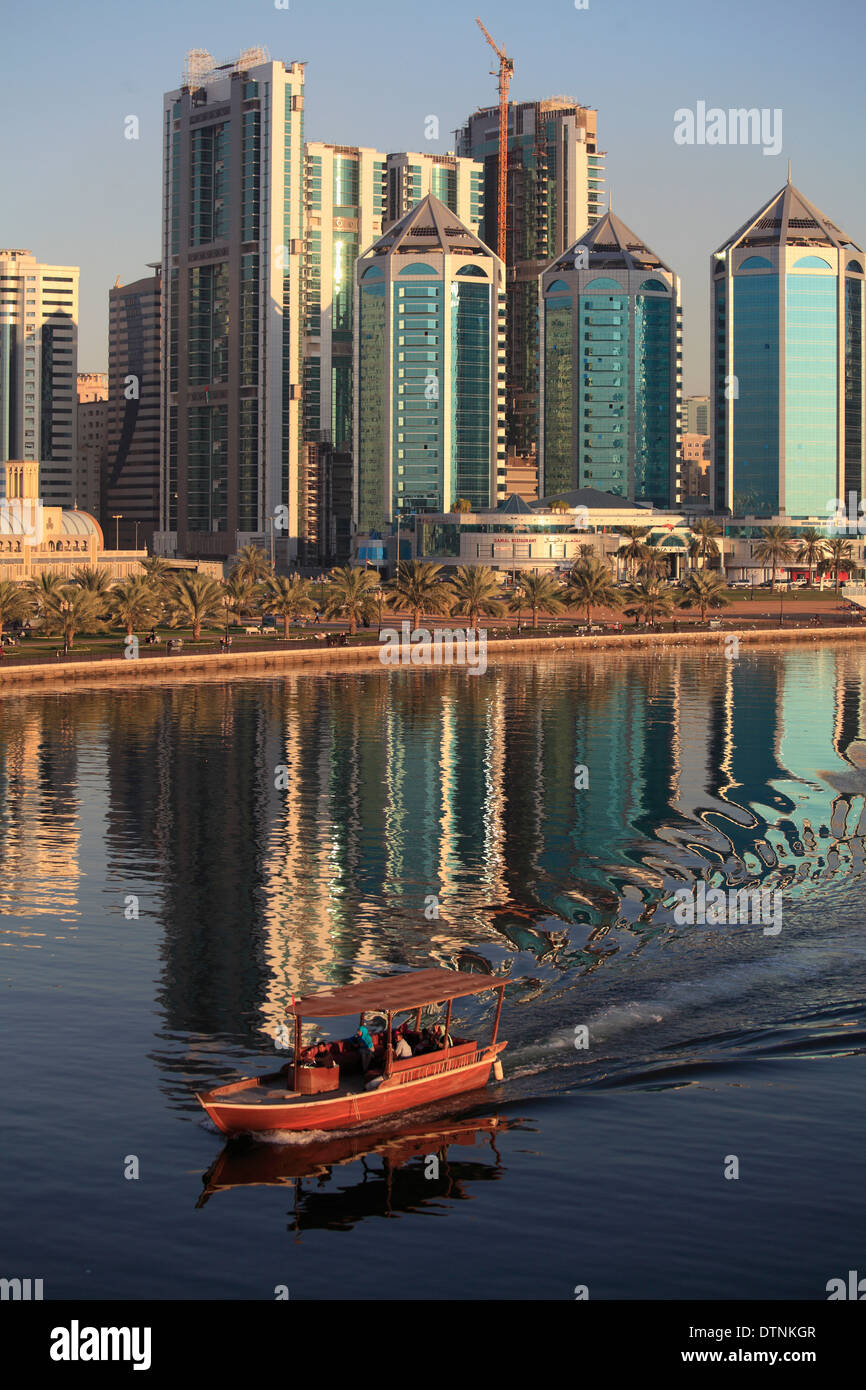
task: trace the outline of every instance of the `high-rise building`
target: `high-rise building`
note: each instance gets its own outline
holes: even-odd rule
[[[661,507],[675,507],[680,499],[679,464],[682,352],[680,278],[610,210],[540,276],[542,451],[540,497],[589,487]]]
[[[380,529],[401,514],[447,510],[459,497],[479,508],[488,507],[505,494],[504,403],[504,267],[492,251],[439,200],[430,194],[358,258],[355,327],[355,434],[356,520],[361,532]]]
[[[838,497],[848,506],[851,492],[858,505],[864,489],[866,418],[864,396],[864,252],[791,184],[790,180],[715,252],[711,261],[713,376],[713,447],[716,509],[736,516],[825,518]]]
[[[77,453],[77,400],[76,396],[79,267],[40,264],[30,250],[0,249],[0,463],[16,458],[39,459],[41,494],[46,505],[72,507],[75,500]]]
[[[681,490],[683,502],[710,502],[711,446],[710,436],[685,430],[681,437]]]
[[[683,427],[684,433],[710,436],[710,397],[705,395],[693,395],[685,398],[683,404]]]
[[[304,64],[271,62],[263,49],[250,49],[233,62],[218,65],[203,51],[190,53],[182,87],[166,95],[164,104],[163,327],[163,463],[160,548],[201,556],[228,556],[249,541],[266,542],[269,528],[276,527],[279,551],[295,555],[300,531],[301,265],[303,253]]]
[[[551,259],[563,253],[601,215],[605,157],[597,145],[597,112],[566,97],[556,97],[534,103],[508,104],[507,232],[505,261],[507,268],[507,350],[508,444],[525,455],[538,440],[538,359],[537,278]],[[484,219],[479,233],[485,243],[497,249],[499,107],[489,107],[476,112],[456,135],[458,153],[484,162]]]
[[[452,154],[424,154],[416,152],[390,153],[387,158],[387,197],[384,222],[384,231],[430,193],[448,207],[475,233],[479,234],[484,212],[484,165],[477,160]]]
[[[157,266],[157,273],[123,286],[118,282],[109,292],[109,333],[108,416],[102,523],[107,530],[110,518],[120,516],[119,533],[123,544],[136,546],[142,542],[152,547],[154,534],[160,529],[160,483],[161,275]]]
[[[100,516],[102,482],[106,451],[108,380],[107,373],[78,373],[76,378],[77,396],[77,449],[74,505],[96,517]]]

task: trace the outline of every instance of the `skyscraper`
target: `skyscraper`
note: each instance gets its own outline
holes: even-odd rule
[[[610,210],[540,276],[542,447],[539,495],[544,496],[590,487],[664,508],[679,502],[679,425],[682,384],[682,333],[679,277]]]
[[[714,415],[713,440],[716,509],[738,516],[824,518],[836,498],[862,497],[864,484],[864,279],[864,252],[789,182],[714,253],[711,263]]]
[[[683,403],[683,416],[682,421],[684,433],[696,434],[709,436],[711,432],[710,427],[710,397],[703,395],[687,396]]]
[[[436,155],[408,152],[389,154],[387,158],[387,198],[384,222],[385,230],[430,193],[445,204],[477,235],[484,215],[484,166],[480,161],[451,154]]]
[[[562,253],[601,213],[604,155],[597,146],[597,112],[563,96],[532,103],[508,104],[507,255],[507,348],[508,444],[519,453],[528,453],[538,439],[537,277],[552,258]],[[478,110],[456,134],[458,153],[484,162],[484,220],[479,233],[486,244],[495,247],[498,188],[499,107]]]
[[[358,259],[355,325],[355,433],[356,519],[360,531],[379,529],[400,514],[448,509],[461,496],[477,507],[491,506],[504,494],[505,472],[504,416],[504,267],[497,257],[440,200],[430,195],[401,219]]]
[[[249,540],[265,541],[270,525],[287,541],[287,555],[296,554],[299,532],[299,488],[301,368],[301,264],[303,252],[304,64],[271,62],[263,49],[250,49],[233,62],[217,66],[206,52],[190,53],[182,87],[166,95],[164,105],[163,324],[163,469],[161,503],[161,547],[196,555],[228,556]]]
[[[0,250],[0,464],[10,459],[34,459],[40,462],[40,492],[45,504],[70,508],[74,504],[77,452],[77,398],[76,394],[79,267],[39,264],[30,250]]]
[[[161,348],[160,316],[161,276],[157,273],[124,286],[117,284],[109,291],[109,364],[106,463],[102,525],[106,529],[111,517],[120,515],[119,534],[123,546],[144,542],[150,547],[160,524],[160,396]]]
[[[74,505],[96,517],[100,517],[102,484],[106,447],[108,378],[105,373],[77,373],[77,448]]]

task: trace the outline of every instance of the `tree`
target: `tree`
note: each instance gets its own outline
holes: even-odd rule
[[[450,611],[454,592],[444,580],[442,566],[434,563],[417,560],[399,562],[396,575],[386,586],[386,591],[390,598],[392,607],[407,607],[412,613],[413,628],[417,629],[422,615],[446,614]]]
[[[826,542],[827,550],[826,557],[819,563],[819,569],[833,574],[835,578],[834,591],[838,594],[840,579],[840,572],[843,568],[849,570],[855,567],[851,542],[841,537],[833,537]]]
[[[618,528],[620,536],[625,538],[624,542],[620,544],[619,555],[625,560],[628,572],[633,575],[638,563],[641,559],[646,548],[643,543],[643,539],[649,532],[650,528],[630,525]]]
[[[557,513],[565,513],[571,510],[568,503],[562,499],[554,499],[550,505],[550,511]]]
[[[771,591],[775,590],[776,571],[779,566],[783,566],[791,560],[792,554],[791,534],[788,528],[780,525],[773,525],[762,528],[762,538],[755,547],[754,556],[762,564],[772,566]]]
[[[134,575],[114,586],[109,597],[109,610],[112,616],[124,625],[128,636],[132,635],[136,629],[154,621],[157,617],[160,607],[160,601],[146,575]]]
[[[46,606],[50,601],[64,586],[64,580],[59,573],[52,571],[40,571],[38,575],[27,583],[27,587],[32,596],[38,610],[42,615],[46,613]]]
[[[559,614],[566,610],[566,593],[563,586],[551,575],[524,570],[520,577],[518,594],[510,602],[511,611],[520,611],[527,606],[532,614],[532,628],[537,629],[539,612],[551,615]]]
[[[284,624],[284,637],[288,640],[291,621],[302,615],[313,612],[315,606],[310,597],[309,583],[296,575],[289,577],[278,575],[271,575],[265,582],[261,589],[263,611],[281,617]]]
[[[192,625],[194,641],[201,637],[202,626],[207,622],[221,616],[223,605],[223,587],[220,582],[194,572],[178,574],[172,581],[168,594],[168,599],[175,622],[184,621]]]
[[[722,534],[722,529],[715,521],[708,517],[698,519],[691,528],[693,540],[689,548],[689,553],[699,560],[702,568],[706,566],[706,560],[718,557],[719,553],[719,548],[716,538]]]
[[[0,580],[0,641],[2,641],[3,631],[5,621],[18,619],[22,620],[29,615],[33,604],[33,599],[31,593],[21,585],[8,580]]]
[[[456,571],[453,581],[454,602],[451,612],[466,616],[470,619],[474,632],[478,632],[478,620],[480,616],[501,616],[505,603],[498,597],[499,586],[492,570],[487,566],[461,566]]]
[[[104,598],[106,597],[111,587],[111,583],[107,570],[94,566],[76,568],[72,581],[80,587],[88,590]]]
[[[68,584],[54,591],[46,602],[45,614],[52,627],[58,627],[69,649],[73,649],[75,634],[98,623],[102,616],[104,604],[99,595],[92,591],[74,584]]]
[[[808,527],[803,530],[800,539],[800,543],[796,553],[797,562],[808,566],[809,586],[812,587],[813,579],[813,571],[826,554],[826,540],[816,528]]]
[[[591,625],[593,608],[602,607],[615,610],[621,607],[622,600],[620,592],[616,587],[611,570],[605,562],[594,556],[585,558],[575,564],[569,574],[566,582],[575,602],[585,609],[587,625]]]
[[[683,595],[679,601],[679,606],[686,608],[699,607],[701,622],[705,621],[707,608],[720,608],[728,605],[729,599],[726,593],[725,582],[721,575],[712,571],[695,571],[686,577],[683,587]]]
[[[151,556],[142,562],[145,575],[153,590],[160,594],[164,594],[172,574],[171,566],[165,558],[158,556]]]
[[[237,561],[231,572],[231,577],[236,576],[243,580],[248,580],[255,584],[265,580],[272,572],[272,567],[266,553],[261,547],[254,544],[250,544],[240,549],[238,553]]]
[[[665,579],[669,573],[668,556],[653,547],[643,544],[640,549],[639,563],[637,570],[638,577],[645,579],[656,577]]]
[[[239,573],[236,567],[224,583],[223,604],[227,610],[235,613],[239,620],[252,608],[255,599],[261,592],[259,587],[250,579]],[[270,575],[264,584],[267,585],[274,576]]]
[[[461,513],[468,513],[473,511],[473,504],[468,500],[464,498],[457,498],[452,509],[454,512]]]
[[[331,618],[345,618],[348,622],[349,634],[354,636],[359,621],[373,618],[376,613],[376,601],[373,595],[377,582],[376,577],[367,570],[347,565],[335,568],[331,573],[325,601],[325,616]]]
[[[627,612],[654,627],[657,616],[668,616],[673,608],[673,597],[668,586],[656,576],[651,576],[631,585],[627,595],[628,607]]]

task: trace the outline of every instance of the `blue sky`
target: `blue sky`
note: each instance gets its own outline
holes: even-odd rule
[[[223,61],[258,43],[276,59],[307,61],[306,137],[397,150],[451,148],[451,132],[474,108],[497,100],[490,53],[473,19],[477,12],[516,62],[511,96],[518,101],[566,93],[599,110],[599,136],[617,213],[683,277],[686,392],[704,391],[708,384],[708,262],[710,253],[786,180],[787,158],[792,158],[794,183],[861,245],[866,241],[866,189],[862,158],[865,9],[861,0],[730,0],[725,4],[594,0],[582,11],[570,0],[448,0],[410,4],[405,0],[289,0],[289,10],[276,10],[273,0],[152,0],[143,5],[94,0],[84,8],[49,0],[4,11],[0,96],[0,245],[31,247],[42,260],[81,265],[80,370],[103,370],[107,360],[107,294],[116,277],[131,282],[159,255],[161,94],[179,85],[186,50],[201,46]],[[783,148],[777,157],[763,156],[760,146],[680,146],[673,140],[674,112],[701,102],[718,107],[782,108]],[[124,140],[124,116],[140,117],[141,140]],[[439,116],[441,141],[424,140],[425,117]]]

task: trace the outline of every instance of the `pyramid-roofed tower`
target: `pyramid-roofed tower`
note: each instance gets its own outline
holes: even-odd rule
[[[574,268],[576,259],[581,267],[593,269],[612,269],[642,271],[661,269],[672,273],[670,267],[612,211],[609,211],[560,257],[556,259],[548,269],[566,270]],[[585,258],[582,252],[588,256],[588,266]]]
[[[371,248],[372,254],[381,255],[389,253],[409,254],[442,251],[452,254],[466,251],[494,254],[436,195],[428,194],[388,230]]]
[[[718,249],[717,256],[735,247],[791,245],[835,247],[840,250],[862,250],[854,241],[801,193],[789,180],[784,186],[729,238]]]

